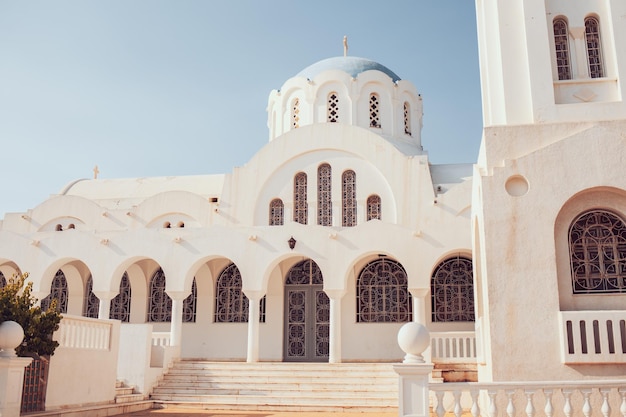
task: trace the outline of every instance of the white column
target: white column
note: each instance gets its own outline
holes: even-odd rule
[[[341,299],[346,294],[346,290],[325,290],[325,293],[329,296],[330,302],[329,347],[329,363],[341,363],[342,359],[341,330]]]
[[[190,295],[188,293],[176,291],[168,291],[167,293],[172,300],[172,313],[170,327],[170,346],[181,346],[182,342],[182,332],[183,310],[183,306],[185,298]]]
[[[259,322],[260,316],[259,312],[260,306],[260,301],[264,294],[260,291],[252,291],[248,290],[243,292],[248,297],[249,303],[248,328],[247,360],[248,363],[254,363],[259,361]]]
[[[430,291],[428,288],[420,288],[416,289],[409,289],[413,299],[413,321],[419,323],[426,325],[426,301]]]
[[[100,319],[110,319],[110,312],[111,300],[118,294],[108,291],[93,291],[96,296],[99,300],[99,304],[98,317]]]

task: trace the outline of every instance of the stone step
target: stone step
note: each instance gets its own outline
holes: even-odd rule
[[[144,394],[138,393],[137,394],[133,394],[117,395],[115,398],[115,403],[120,404],[137,402],[145,400],[145,398]]]
[[[268,363],[240,363],[196,361],[176,361],[149,397],[164,407],[193,407],[222,410],[226,409],[248,411],[252,410],[267,411],[285,410],[294,411],[316,411],[393,412],[397,410],[398,396],[398,378],[390,364]]]
[[[115,391],[117,396],[129,395],[134,393],[134,388],[130,387],[116,387]]]

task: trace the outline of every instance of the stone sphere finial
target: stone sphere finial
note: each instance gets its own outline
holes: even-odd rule
[[[15,348],[19,346],[24,338],[24,331],[20,324],[14,321],[5,321],[0,324],[0,357],[16,357]]]
[[[398,333],[397,339],[400,347],[406,354],[403,363],[425,363],[422,354],[430,345],[430,335],[428,329],[422,324],[415,322],[408,322],[402,326]]]

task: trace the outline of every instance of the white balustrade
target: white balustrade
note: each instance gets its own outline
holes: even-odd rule
[[[476,363],[477,352],[476,347],[476,337],[473,331],[465,332],[443,332],[431,333],[431,358],[434,363]]]
[[[170,346],[170,339],[171,333],[169,332],[153,332],[152,335],[152,346]]]
[[[448,412],[458,417],[468,413],[475,417],[481,416],[490,417],[502,416],[515,417],[526,417],[563,415],[567,417],[582,415],[586,417],[596,416],[600,417],[619,416],[626,417],[626,380],[615,380],[611,381],[575,381],[517,382],[483,383],[436,383],[430,384],[432,410],[438,417],[442,417]]]
[[[561,333],[561,350],[563,363],[624,363],[626,359],[626,311],[564,311],[559,313]]]
[[[54,339],[59,343],[59,347],[64,348],[90,349],[97,350],[109,350],[110,346],[112,326],[110,322],[101,320],[69,315],[64,314],[58,329],[54,334]]]

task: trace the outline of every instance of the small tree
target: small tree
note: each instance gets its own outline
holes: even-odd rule
[[[14,321],[20,324],[24,330],[24,340],[20,346],[15,349],[18,356],[29,356],[33,354],[44,356],[53,355],[55,349],[60,345],[52,339],[52,335],[58,328],[62,317],[60,313],[56,311],[56,299],[52,300],[48,310],[44,311],[36,304],[38,300],[32,294],[32,282],[25,283],[29,273],[15,274],[0,291],[0,321]]]

